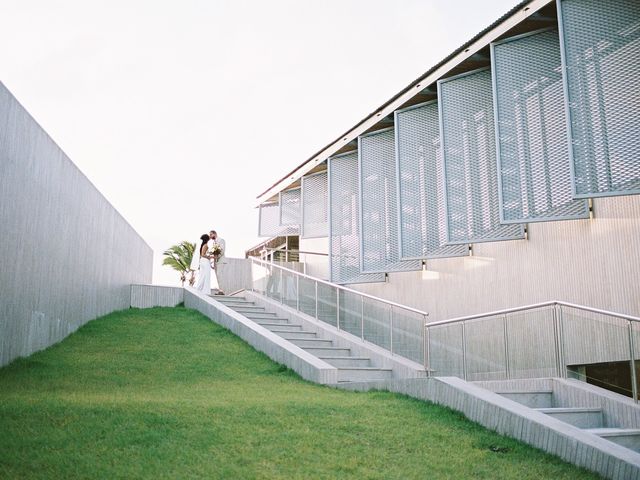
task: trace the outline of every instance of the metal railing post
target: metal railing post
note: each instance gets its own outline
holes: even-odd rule
[[[318,283],[319,282],[315,281],[315,318],[318,319]]]
[[[558,323],[559,331],[558,340],[559,344],[558,351],[559,349],[560,366],[561,378],[567,378],[567,369],[565,360],[564,343],[564,327],[563,316],[562,305],[558,305]]]
[[[556,364],[556,373],[558,377],[562,376],[561,366],[560,349],[560,338],[559,315],[559,305],[555,304],[553,307],[553,317],[554,339],[554,344]]]
[[[280,284],[279,282],[280,290],[280,300],[281,304],[284,304],[284,281],[283,283],[284,274],[282,269],[278,269],[280,270]]]
[[[427,375],[427,377],[431,375],[430,363],[429,352],[430,354],[429,343],[429,328],[426,320],[426,314],[423,317],[423,353],[424,359],[423,361]]]
[[[361,338],[364,342],[364,297],[361,297]]]
[[[463,371],[463,379],[467,381],[467,373],[466,352],[466,348],[465,327],[465,322],[461,322],[461,329],[462,345],[462,349]]]
[[[631,373],[632,393],[634,402],[638,403],[638,393],[637,378],[635,364],[635,356],[634,352],[635,350],[633,334],[633,326],[632,321],[628,321],[629,346],[630,350],[630,369]]]
[[[300,311],[300,293],[299,282],[300,278],[297,274],[296,276],[296,310],[299,311]]]
[[[390,307],[390,351],[393,356],[394,351],[393,346],[393,332],[394,322],[393,311],[393,307],[391,304]]]
[[[505,366],[506,374],[506,379],[509,380],[511,379],[511,374],[510,361],[509,348],[508,325],[507,316],[506,313],[503,317],[504,341]]]
[[[336,287],[336,325],[338,330],[340,330],[340,289]]]

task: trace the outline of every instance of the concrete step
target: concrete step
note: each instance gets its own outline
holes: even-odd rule
[[[249,317],[247,317],[259,324],[268,328],[271,326],[276,326],[280,325],[280,326],[289,324],[289,320],[281,318],[260,318],[256,319]]]
[[[601,428],[603,424],[602,410],[598,408],[568,407],[564,407],[560,408],[536,408],[536,410],[551,416],[559,420],[583,429],[596,428]]]
[[[247,306],[245,307],[252,307],[256,306],[254,302],[246,301],[242,302],[238,301],[234,301],[226,300],[221,302],[219,302],[231,308],[239,307],[240,308]]]
[[[592,428],[586,430],[612,442],[640,453],[640,429],[609,428]]]
[[[215,299],[222,302],[229,301],[250,301],[245,298],[247,297],[238,296],[218,295],[216,295]],[[255,303],[253,302],[251,301],[251,303]]]
[[[266,311],[264,307],[256,305],[247,304],[245,305],[238,305],[230,307],[237,311],[250,312],[264,312]]]
[[[350,348],[339,347],[327,346],[323,346],[319,347],[302,347],[307,351],[313,355],[320,358],[321,355],[332,356],[349,356],[350,352]]]
[[[552,397],[553,393],[550,389],[543,391],[531,391],[509,392],[495,392],[504,397],[522,404],[531,408],[549,408],[553,407],[553,401]]]
[[[317,339],[317,333],[315,332],[303,331],[287,332],[273,331],[278,335],[288,340],[312,340]]]
[[[334,366],[339,367],[368,367],[372,366],[371,361],[369,357],[334,356],[322,355],[318,355],[318,358]]]
[[[277,318],[277,314],[269,312],[259,312],[241,311],[237,309],[233,309],[237,312],[240,313],[246,317],[252,319],[272,319]]]
[[[320,348],[331,347],[334,341],[326,339],[289,339],[289,341],[302,348],[307,349],[307,347],[322,347]]]
[[[273,332],[277,333],[286,332],[302,332],[302,325],[292,324],[284,323],[286,324],[272,324],[268,326],[264,325],[267,328]]]
[[[338,367],[338,381],[343,382],[360,382],[382,380],[392,379],[392,369],[384,369],[372,367],[355,367],[347,368],[349,367],[342,368]]]

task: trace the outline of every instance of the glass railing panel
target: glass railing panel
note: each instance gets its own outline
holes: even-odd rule
[[[322,283],[318,283],[318,319],[331,325],[337,326],[337,288]]]
[[[552,377],[562,375],[559,370],[558,357],[559,351],[556,347],[554,316],[554,306],[512,313],[507,315],[507,329],[509,362],[509,378],[529,378]]]
[[[632,334],[633,350],[633,362],[635,373],[635,379],[632,376],[631,381],[635,380],[636,385],[636,392],[640,391],[640,322],[630,322],[630,326]],[[636,401],[638,398],[638,393],[636,393]]]
[[[421,314],[406,310],[394,307],[393,310],[393,326],[392,335],[393,353],[423,364],[424,360],[424,341],[423,332],[425,317]]]
[[[624,395],[632,396],[632,384],[631,379],[629,329],[627,320],[565,306],[561,309],[564,362],[570,376]]]
[[[505,331],[505,320],[503,316],[494,316],[465,322],[464,328],[466,372],[468,381],[495,380],[505,379],[507,373]]]
[[[262,294],[266,294],[268,284],[270,280],[271,273],[271,269],[266,266],[253,262],[252,261],[251,266],[252,289],[256,292]]]
[[[311,316],[315,317],[316,313],[316,291],[315,286],[316,282],[310,279],[301,276],[298,281],[298,286],[300,295],[299,306],[300,311]]]
[[[282,271],[282,303],[288,306],[293,308],[297,308],[298,282],[297,275],[293,273],[285,271]]]
[[[391,325],[390,320],[390,305],[373,300],[365,297],[363,304],[363,317],[364,321],[363,326],[363,336],[364,340],[368,341],[385,349],[390,350],[391,333],[390,329]]]
[[[360,295],[342,290],[340,292],[339,306],[340,314],[340,329],[353,334],[361,338],[362,332],[361,322],[362,316],[362,298]]]
[[[451,376],[464,377],[463,362],[462,323],[454,323],[454,324],[431,327],[428,330],[428,364],[433,376]]]

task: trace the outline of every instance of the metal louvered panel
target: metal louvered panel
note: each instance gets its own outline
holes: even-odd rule
[[[640,95],[637,90],[640,79],[640,3],[636,0],[558,0],[558,10],[563,67],[565,72],[564,84],[568,107],[567,118],[571,134],[571,144],[575,197],[582,198],[640,193]]]
[[[398,232],[395,151],[395,136],[393,127],[360,136],[358,140],[359,146],[359,164],[361,224],[361,271],[368,273],[419,270],[423,267],[419,260],[400,261]]]
[[[328,180],[327,171],[309,175],[302,178],[302,222],[301,237],[308,238],[324,237],[328,236]]]
[[[279,193],[280,212],[280,226],[290,226],[299,227],[301,223],[301,192],[300,188],[296,188],[281,192]]]
[[[395,112],[396,146],[396,158],[397,162],[400,246],[400,256],[403,260],[463,256],[468,255],[468,244],[447,245],[446,218],[440,143],[438,112],[437,102],[433,101]]]
[[[589,218],[588,200],[574,200],[573,195],[567,132],[565,117],[560,53],[558,32],[554,30],[543,30],[514,37],[491,44],[491,48],[499,183],[500,217],[502,223],[512,223]]]
[[[359,283],[384,281],[384,274],[362,274],[360,270],[359,202],[358,197],[358,160],[356,152],[333,157],[328,160],[329,212],[329,231],[330,271],[331,281],[337,283]]]
[[[519,239],[525,237],[522,225],[500,225],[493,108],[491,72],[487,69],[482,69],[438,81],[439,113],[445,180],[448,238],[448,243],[470,243]]]
[[[280,210],[278,202],[270,202],[259,205],[259,220],[258,237],[271,237],[293,235],[298,235],[298,226],[280,226]]]

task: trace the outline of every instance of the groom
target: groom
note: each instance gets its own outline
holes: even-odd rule
[[[213,286],[216,295],[224,295],[224,293],[220,287],[219,282],[218,274],[224,270],[223,264],[227,263],[223,259],[225,253],[226,245],[226,241],[218,236],[216,231],[212,229],[209,233],[210,239],[209,248],[211,249],[214,243],[218,244],[221,250],[220,255],[214,260],[213,266],[215,273],[214,277],[216,280],[217,286]]]

